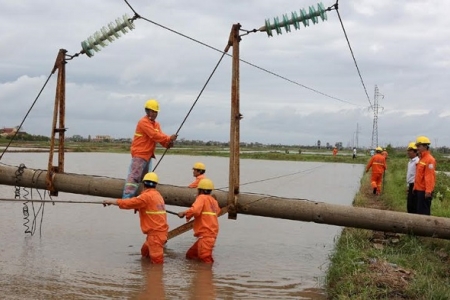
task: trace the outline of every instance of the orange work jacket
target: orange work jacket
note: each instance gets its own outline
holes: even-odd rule
[[[122,209],[138,209],[139,213],[141,230],[144,234],[159,233],[167,233],[169,227],[167,223],[167,217],[165,207],[165,203],[160,193],[155,188],[146,188],[139,196],[128,199],[118,199],[118,206]]]
[[[197,188],[200,181],[200,180],[205,178],[205,175],[203,174],[199,175],[198,175],[195,180],[196,181],[194,181],[187,187],[192,188]]]
[[[167,148],[170,142],[170,136],[166,135],[161,131],[160,124],[156,121],[151,121],[147,116],[143,116],[139,121],[137,125],[131,146],[131,153],[132,157],[137,157],[142,158],[148,161],[152,158],[155,157],[154,154],[156,143],[160,143],[163,147]]]
[[[387,169],[385,156],[381,155],[383,154],[377,153],[373,156],[372,156],[368,163],[366,167],[366,173],[371,167],[372,169],[372,173],[382,173]]]
[[[188,221],[194,216],[194,225],[193,223],[194,236],[199,237],[217,237],[219,229],[218,220],[218,215],[220,211],[219,205],[215,199],[210,195],[200,194],[202,195],[198,195],[196,199],[192,205],[186,212],[186,217]]]
[[[434,189],[435,185],[435,176],[436,162],[434,158],[429,151],[423,151],[421,155],[420,159],[416,166],[416,172],[414,184],[414,190],[423,191],[427,193],[431,193]]]

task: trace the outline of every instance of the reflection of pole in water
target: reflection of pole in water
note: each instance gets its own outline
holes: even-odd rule
[[[147,259],[141,259],[142,268],[142,272],[145,279],[146,277],[146,282],[144,283],[145,287],[137,299],[147,300],[148,299],[154,299],[156,300],[165,299],[165,290],[163,282],[163,264],[151,264]]]
[[[206,264],[198,262],[192,262],[192,271],[193,277],[191,286],[190,291],[190,299],[206,299],[204,300],[212,299],[216,299],[215,287],[214,286],[213,279],[212,264]]]

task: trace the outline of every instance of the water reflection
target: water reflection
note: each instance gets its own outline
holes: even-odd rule
[[[195,300],[200,299],[208,300],[211,299],[216,299],[216,292],[215,287],[213,283],[213,264],[206,264],[199,262],[194,261],[190,261],[191,272],[192,278],[190,287],[189,292],[189,299]]]
[[[165,289],[163,281],[163,264],[151,264],[149,259],[141,259],[142,273],[145,280],[144,288],[141,294],[136,299],[160,300],[166,298]]]
[[[324,276],[328,262],[328,256],[334,245],[334,238],[341,232],[339,227],[310,223],[242,215],[236,221],[228,220],[226,216],[219,218],[220,231],[214,251],[215,263],[211,266],[185,259],[185,252],[195,241],[192,231],[168,241],[165,250],[165,262],[162,268],[141,260],[139,251],[144,237],[139,229],[138,217],[132,212],[116,210],[106,210],[100,205],[46,204],[42,228],[42,238],[37,232],[32,238],[24,234],[22,207],[21,203],[0,202],[0,298],[11,299],[126,299],[251,299],[321,299],[321,283],[318,279]],[[285,197],[302,198],[344,205],[350,205],[357,190],[364,166],[356,165],[249,160],[241,160],[241,182],[254,182],[242,187],[242,192],[251,192]],[[66,173],[93,174],[122,178],[129,163],[129,155],[123,154],[89,153],[66,153]],[[192,181],[191,166],[199,157],[169,156],[159,166],[158,174],[162,183],[186,186]],[[219,187],[228,185],[228,159],[215,157],[201,157],[208,168],[208,175]],[[6,154],[2,162],[11,165],[25,163],[28,168],[46,168],[47,154]],[[60,192],[57,200],[74,200],[101,201],[103,198],[69,194]],[[171,229],[185,223],[183,219],[168,215],[168,222]],[[11,199],[14,194],[14,187],[0,186],[0,194]],[[185,209],[174,206],[167,209],[178,211]]]

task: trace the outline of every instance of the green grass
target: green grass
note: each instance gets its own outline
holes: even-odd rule
[[[391,238],[386,238],[387,243],[380,249],[375,248],[373,242],[374,232],[369,230],[346,228],[342,233],[331,256],[331,264],[327,274],[327,291],[330,299],[450,299],[450,241],[430,238],[398,234]],[[355,197],[354,206],[382,208],[406,212],[406,184],[405,180],[407,159],[398,157],[390,157],[388,163],[388,170],[385,175],[384,191],[377,202],[370,194],[369,174],[365,174],[361,181],[361,190]],[[432,203],[432,216],[450,217],[449,197],[450,178],[444,174],[437,174],[436,196]],[[388,268],[392,273],[383,274],[379,269],[374,269],[373,260],[387,264],[395,264],[396,268]],[[403,270],[410,273],[406,276],[403,272],[395,270]]]
[[[346,228],[341,235],[330,258],[331,262],[327,275],[327,292],[330,299],[450,299],[450,241],[396,234],[395,239],[387,239],[388,243],[381,249],[375,248],[373,242],[374,232],[369,230]],[[381,208],[406,212],[406,182],[405,182],[407,159],[404,152],[391,150],[388,161],[388,170],[385,175],[383,192],[376,203],[370,193],[369,174],[365,174],[361,180],[361,188],[354,200],[354,206]],[[341,155],[351,151],[342,151],[335,157],[318,153],[311,154],[295,153],[295,149],[289,149],[289,155],[279,148],[270,149],[266,147],[259,149],[241,147],[240,158],[251,159],[353,163],[367,164],[369,157],[360,155],[354,161],[350,155]],[[432,204],[432,216],[450,217],[450,177],[438,172],[435,194]],[[129,153],[129,144],[111,143],[67,143],[66,147],[69,151],[84,152],[104,152]],[[187,146],[171,148],[168,154],[229,157],[228,149],[212,146]],[[450,171],[450,159],[438,153],[433,153],[436,159],[438,171]],[[394,273],[380,274],[380,270],[374,269],[373,261],[379,262],[381,266],[395,264],[397,270],[403,270],[409,274],[397,271],[393,268],[387,269]],[[49,147],[49,142],[34,142],[21,145],[28,147]],[[161,155],[165,150],[157,147],[157,154]],[[0,145],[6,142],[0,140]],[[247,152],[259,150],[262,152]],[[407,279],[401,281],[402,276]],[[11,146],[18,147],[17,143]]]

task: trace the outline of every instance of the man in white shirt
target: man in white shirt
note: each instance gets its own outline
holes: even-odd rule
[[[418,152],[417,147],[414,142],[410,142],[408,146],[407,151],[407,155],[410,159],[408,163],[406,179],[407,183],[407,213],[417,213],[417,200],[416,196],[413,191],[414,184],[416,171],[416,166],[419,161]]]

